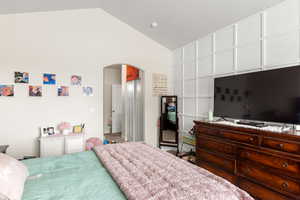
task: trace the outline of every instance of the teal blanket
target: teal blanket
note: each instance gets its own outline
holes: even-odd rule
[[[126,199],[122,192],[101,163],[96,156],[94,152],[90,151],[75,154],[71,154],[59,157],[54,157],[34,159],[22,161],[28,167],[31,178],[26,181],[22,200],[124,200]]]

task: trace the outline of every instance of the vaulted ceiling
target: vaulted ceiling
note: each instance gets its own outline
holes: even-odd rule
[[[180,0],[92,0],[0,0],[0,14],[59,10],[89,8],[101,8],[159,43],[170,49],[174,49],[186,44],[198,38],[250,15],[283,1],[284,0]],[[157,21],[158,25],[156,28],[151,28],[150,24]]]

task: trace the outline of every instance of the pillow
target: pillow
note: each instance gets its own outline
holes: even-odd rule
[[[25,181],[28,176],[28,170],[26,166],[21,162],[5,154],[0,153],[0,198],[12,200],[21,200],[23,192],[24,186]]]

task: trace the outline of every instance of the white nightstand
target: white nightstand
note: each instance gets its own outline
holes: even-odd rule
[[[72,134],[68,135],[56,135],[52,136],[42,137],[39,138],[40,144],[40,157],[56,156],[60,156],[66,154],[75,153],[84,151],[84,148],[85,134]]]

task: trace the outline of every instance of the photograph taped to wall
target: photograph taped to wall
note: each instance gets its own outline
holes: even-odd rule
[[[65,86],[62,86],[58,87],[58,96],[69,96],[69,87]]]
[[[0,85],[0,96],[3,96],[10,97],[14,96],[14,85]]]
[[[55,85],[56,83],[56,74],[44,74],[43,77],[43,84],[48,85]]]
[[[29,86],[29,96],[34,97],[42,97],[42,86]]]
[[[14,77],[15,79],[15,83],[27,83],[25,84],[29,83],[29,73],[25,72],[15,72],[15,77]]]
[[[84,87],[83,88],[83,92],[84,96],[93,96],[93,88],[88,86]]]
[[[72,75],[71,78],[71,85],[76,86],[81,86],[82,81],[82,77],[77,75]]]
[[[168,91],[167,76],[164,74],[160,74],[154,73],[152,77],[153,96],[159,96],[168,95]]]

